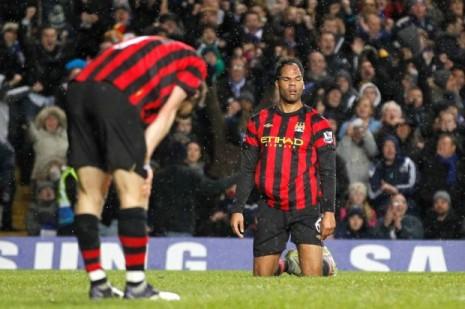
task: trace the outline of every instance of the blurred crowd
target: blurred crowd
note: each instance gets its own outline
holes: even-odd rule
[[[273,105],[277,99],[273,79],[274,65],[282,56],[298,57],[305,65],[304,103],[314,107],[330,120],[337,139],[337,238],[426,239],[449,239],[465,237],[465,159],[463,155],[465,122],[465,17],[464,0],[261,0],[253,1],[201,0],[19,0],[0,2],[0,186],[1,228],[12,230],[11,214],[15,189],[18,185],[30,185],[33,194],[25,221],[29,235],[50,234],[71,235],[77,176],[66,164],[67,138],[64,108],[67,85],[93,57],[110,46],[141,35],[158,35],[183,41],[193,46],[208,64],[207,95],[190,118],[177,119],[170,133],[152,159],[155,175],[148,222],[151,235],[168,236],[230,236],[228,210],[234,199],[241,144],[247,118],[258,110]],[[112,235],[115,231],[115,211],[118,207],[114,189],[110,187],[102,222],[101,234]],[[253,235],[254,213],[260,196],[252,194],[246,207],[247,235]]]

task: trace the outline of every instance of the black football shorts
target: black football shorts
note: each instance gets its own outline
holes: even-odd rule
[[[99,82],[89,81],[81,83],[75,82],[71,83],[68,91],[66,109],[69,125],[68,130],[69,144],[68,161],[70,165],[77,169],[86,166],[96,167],[110,173],[118,169],[134,171],[144,177],[146,173],[143,167],[146,151],[146,146],[144,132],[144,124],[140,119],[137,107],[131,105],[126,94],[107,82]]]
[[[320,235],[319,225],[321,220],[317,209],[311,208],[307,208],[302,210],[284,211],[268,207],[266,204],[261,204],[257,210],[256,221],[256,229],[253,246],[254,257],[279,254],[285,250],[290,235],[291,241],[297,245],[302,244],[306,244],[322,246]]]

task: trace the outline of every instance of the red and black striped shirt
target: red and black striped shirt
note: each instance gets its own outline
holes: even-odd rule
[[[131,104],[139,106],[142,120],[148,124],[154,121],[159,111],[170,95],[175,85],[180,86],[191,96],[206,77],[206,66],[204,62],[195,52],[193,48],[181,42],[154,36],[141,36],[115,45],[103,52],[89,63],[75,79],[80,82],[87,81],[107,81],[126,93]]]
[[[319,174],[320,156],[327,151],[335,153],[335,142],[329,122],[318,113],[315,109],[306,106],[293,113],[283,113],[276,106],[262,110],[248,121],[244,145],[245,149],[255,149],[258,155],[254,173],[254,184],[265,198],[268,206],[286,211],[303,209],[307,207],[314,207],[319,205],[321,192]]]

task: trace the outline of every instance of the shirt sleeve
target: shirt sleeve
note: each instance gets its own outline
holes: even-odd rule
[[[241,156],[240,171],[237,184],[236,194],[236,198],[231,210],[232,214],[237,212],[242,213],[248,198],[254,186],[254,175],[257,164],[259,160],[259,145],[256,127],[253,119],[250,119],[247,125],[247,129],[242,148]]]
[[[184,90],[189,95],[187,96],[192,96],[199,87],[201,83],[205,80],[207,74],[206,71],[206,64],[202,59],[195,55],[193,55],[186,59],[186,65],[181,69],[180,69],[176,75],[176,84]]]
[[[259,147],[258,132],[255,122],[255,121],[252,117],[250,120],[249,118],[247,125],[246,132],[243,143],[243,148],[250,147]]]
[[[335,212],[336,182],[336,151],[334,134],[333,133],[328,120],[320,116],[313,126],[313,144],[317,151],[319,167],[318,169],[320,181],[320,186],[322,194],[320,201],[320,207],[322,212]]]
[[[319,150],[322,148],[335,148],[336,146],[335,137],[330,125],[329,121],[321,116],[319,116],[313,125],[313,144],[316,149]]]

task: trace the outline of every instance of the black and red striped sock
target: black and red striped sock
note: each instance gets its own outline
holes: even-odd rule
[[[99,219],[95,215],[87,214],[75,215],[74,228],[75,226],[75,232],[84,263],[86,271],[88,274],[92,285],[100,285],[106,283],[107,281],[106,275],[101,266],[100,255],[100,251],[99,226],[98,228]]]
[[[119,236],[125,257],[126,265],[126,280],[128,285],[137,285],[145,280],[145,274],[144,272],[148,239],[146,225],[147,217],[147,213],[145,209],[141,207],[134,207],[120,210],[119,215],[118,228]]]

